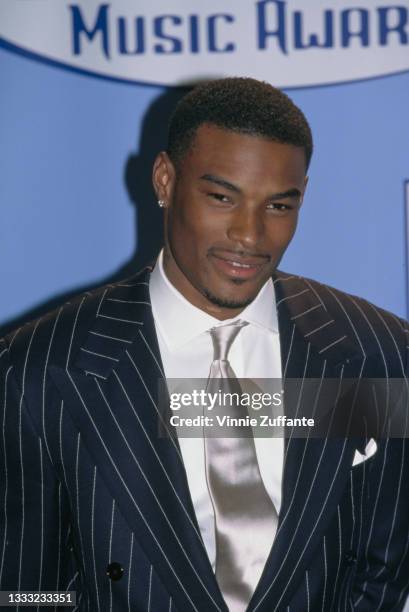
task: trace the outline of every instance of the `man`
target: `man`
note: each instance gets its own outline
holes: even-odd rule
[[[409,540],[408,449],[405,439],[279,439],[216,439],[159,437],[158,380],[183,378],[274,379],[362,379],[366,377],[407,380],[407,323],[361,300],[306,279],[281,273],[276,268],[294,233],[307,182],[306,174],[312,151],[311,131],[301,111],[282,92],[253,79],[223,79],[199,86],[179,103],[170,124],[168,150],[159,154],[153,168],[154,187],[165,214],[165,246],[155,265],[130,279],[78,297],[55,312],[5,338],[0,347],[2,374],[1,553],[0,578],[2,590],[76,590],[78,610],[230,611],[403,610],[409,581]]]

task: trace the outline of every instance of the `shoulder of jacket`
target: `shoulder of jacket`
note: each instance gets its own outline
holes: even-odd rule
[[[282,287],[291,283],[295,283],[301,288],[310,289],[324,305],[328,311],[338,317],[341,315],[347,319],[358,320],[366,320],[369,326],[382,327],[389,330],[392,334],[400,336],[403,332],[406,336],[409,332],[409,322],[403,318],[374,304],[368,300],[359,296],[338,289],[332,286],[310,278],[299,275],[291,274],[277,270],[275,276],[275,286],[279,285]]]
[[[129,278],[97,287],[74,296],[58,307],[38,318],[26,323],[0,340],[3,350],[8,350],[10,359],[18,370],[22,371],[28,354],[30,354],[30,364],[42,364],[52,342],[54,355],[58,356],[58,350],[64,354],[69,350],[74,353],[93,324],[103,301],[112,296],[127,291],[127,287],[133,286],[150,268],[146,268]]]

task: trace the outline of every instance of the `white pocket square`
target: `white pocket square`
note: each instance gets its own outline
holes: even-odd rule
[[[356,449],[355,453],[352,466],[356,466],[369,458],[374,455],[377,450],[377,444],[375,440],[371,438],[366,446],[364,450],[364,455]]]

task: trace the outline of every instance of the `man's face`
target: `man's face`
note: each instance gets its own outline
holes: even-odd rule
[[[166,202],[164,267],[169,280],[194,305],[222,320],[234,316],[253,300],[277,266],[294,233],[306,183],[305,172],[305,156],[303,148],[278,143],[258,137],[239,134],[210,125],[203,125],[198,129],[191,148],[180,163],[177,173],[166,153],[159,154],[154,167],[154,183],[158,196]]]

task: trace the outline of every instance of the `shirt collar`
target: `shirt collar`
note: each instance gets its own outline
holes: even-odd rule
[[[213,327],[222,325],[240,319],[257,326],[278,333],[278,324],[274,286],[271,278],[265,283],[254,300],[240,313],[232,319],[221,321],[193,305],[172,285],[165,273],[163,266],[163,249],[159,255],[155,266],[150,277],[149,287],[153,313],[155,323],[158,327],[163,338],[170,349],[176,349]]]

